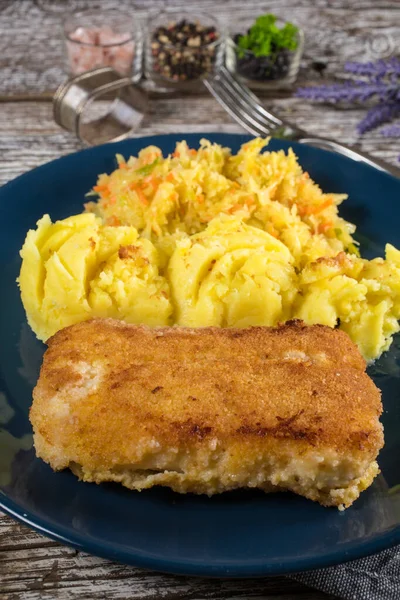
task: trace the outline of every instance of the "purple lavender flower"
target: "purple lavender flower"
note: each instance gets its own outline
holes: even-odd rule
[[[357,129],[360,134],[363,134],[374,129],[383,124],[387,123],[400,114],[400,102],[396,103],[381,103],[371,108],[361,122],[357,125]]]
[[[296,96],[314,101],[319,101],[335,103],[342,101],[349,103],[362,103],[373,99],[377,99],[377,104],[368,110],[367,114],[357,126],[358,132],[362,134],[391,121],[400,115],[400,58],[393,57],[389,59],[366,63],[350,62],[345,65],[345,71],[356,77],[343,83],[302,88],[297,89]],[[382,133],[386,136],[400,136],[400,123],[383,128]]]
[[[323,101],[334,103],[342,101],[347,102],[364,102],[375,96],[384,101],[390,96],[396,98],[399,91],[399,84],[388,84],[384,82],[368,82],[361,80],[356,80],[338,84],[316,86],[303,88],[299,88],[296,92],[297,97],[305,98],[310,100]]]
[[[382,128],[380,132],[384,137],[400,137],[400,123],[395,123],[393,124],[392,124]]]
[[[347,62],[344,67],[346,71],[355,75],[373,78],[381,78],[387,75],[393,74],[398,75],[400,74],[400,60],[395,57],[386,60],[382,59],[372,62],[363,63],[355,62]]]

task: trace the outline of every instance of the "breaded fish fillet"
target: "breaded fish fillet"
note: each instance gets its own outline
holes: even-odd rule
[[[365,363],[358,350],[345,333],[322,326],[306,326],[298,320],[276,328],[256,327],[244,329],[198,328],[152,328],[130,325],[109,319],[96,319],[71,326],[59,332],[49,340],[30,415],[37,455],[57,470],[69,467],[84,481],[116,481],[137,490],[163,484],[177,491],[211,494],[242,487],[262,488],[266,491],[290,490],[327,506],[348,507],[372,481],[379,471],[375,458],[383,444],[380,392],[365,372]]]

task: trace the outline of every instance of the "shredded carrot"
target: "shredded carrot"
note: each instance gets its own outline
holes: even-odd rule
[[[93,190],[96,192],[102,192],[108,190],[108,184],[104,184],[100,185],[97,185],[93,187]]]
[[[170,172],[166,177],[166,181],[170,182],[174,182],[175,181],[175,177],[173,172]]]
[[[300,217],[301,217],[305,216],[309,214],[308,209],[309,208],[304,206],[298,205],[297,206],[297,211]]]
[[[205,199],[203,194],[199,194],[201,195],[196,196],[196,199],[199,204],[200,204],[204,203],[204,199]]]
[[[269,234],[276,238],[278,238],[278,233],[272,223],[267,223],[266,230]]]
[[[119,168],[123,170],[128,168],[126,163],[124,162],[125,163],[120,163],[119,166]]]
[[[114,215],[111,215],[107,220],[107,224],[110,226],[117,226],[121,225],[121,222],[119,218]]]
[[[190,149],[189,152],[190,155],[195,156],[197,155],[197,151],[194,149]]]
[[[328,221],[324,223],[320,223],[317,228],[317,232],[320,233],[324,233],[333,226],[333,222],[329,221]]]
[[[101,195],[102,199],[108,199],[110,197],[111,193],[112,192],[108,189],[107,189],[103,191],[102,190]]]
[[[227,210],[228,213],[232,213],[236,212],[244,207],[243,206],[243,205],[237,203],[231,207]]]
[[[116,196],[111,196],[111,198],[109,200],[109,204],[111,205],[115,205],[117,200]]]
[[[179,158],[180,156],[180,152],[176,150],[175,150],[173,154],[171,155],[175,158]]]
[[[129,185],[130,189],[136,193],[138,197],[140,202],[144,205],[149,205],[149,201],[148,199],[143,192],[143,191],[140,185],[135,183],[133,183]]]
[[[148,199],[140,188],[139,187],[135,190],[138,195],[139,199],[142,204],[146,206],[149,205],[149,201]]]
[[[245,204],[249,207],[255,204],[255,200],[252,196],[249,196],[247,199],[246,197]]]
[[[310,215],[314,215],[322,211],[332,205],[333,203],[332,199],[327,199],[326,201],[318,205],[308,205],[310,206],[299,205],[297,206],[298,210],[298,214],[302,217],[303,216]]]
[[[156,191],[161,183],[161,179],[159,178],[154,178],[151,185],[152,185],[154,192]]]
[[[154,190],[152,191],[156,191],[161,182],[161,180],[153,175],[150,175],[143,179],[143,183],[144,183],[150,186]]]
[[[314,210],[314,214],[316,214],[324,210],[329,207],[333,204],[333,200],[331,199],[327,199],[327,200],[315,208],[317,209]]]

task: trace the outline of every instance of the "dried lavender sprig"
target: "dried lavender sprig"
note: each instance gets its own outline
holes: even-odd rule
[[[394,123],[382,128],[380,131],[381,134],[386,137],[400,137],[400,123]]]
[[[357,129],[360,134],[363,134],[385,123],[387,123],[400,114],[400,102],[391,102],[387,103],[381,103],[371,108],[361,122],[357,125]]]
[[[367,100],[374,96],[378,96],[379,100],[384,101],[400,99],[400,87],[398,83],[377,82],[366,82],[362,80],[357,80],[338,84],[316,86],[297,89],[295,96],[315,101],[323,101],[335,103],[340,101],[351,102],[357,101],[362,102]]]
[[[382,77],[386,75],[391,75],[393,74],[400,75],[400,61],[397,57],[393,57],[387,60],[382,59],[372,62],[363,63],[357,62],[347,62],[344,67],[347,72],[357,75],[365,76],[373,78],[378,77]]]
[[[296,96],[314,101],[322,101],[335,103],[341,101],[350,102],[362,102],[374,97],[378,99],[378,105],[370,109],[357,128],[360,135],[390,121],[400,115],[400,59],[394,57],[387,60],[382,59],[375,62],[363,63],[348,62],[344,69],[353,75],[364,77],[364,79],[355,79],[342,84],[326,85],[297,89]],[[400,122],[381,128],[382,135],[389,137],[400,137]]]

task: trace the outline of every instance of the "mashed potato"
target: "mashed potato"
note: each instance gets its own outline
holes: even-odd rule
[[[134,323],[146,323],[150,325],[169,324],[172,308],[169,298],[169,287],[167,281],[158,272],[158,254],[150,240],[140,239],[134,227],[106,227],[92,213],[73,216],[53,224],[47,214],[37,223],[37,229],[28,232],[21,254],[23,260],[19,280],[22,300],[26,311],[29,324],[39,339],[46,340],[60,329],[92,317],[112,317]]]
[[[164,158],[158,148],[150,146],[126,161],[118,155],[118,167],[111,175],[101,174],[91,193],[98,195],[98,201],[86,204],[86,212],[52,224],[48,215],[39,220],[37,229],[28,232],[21,254],[23,260],[19,280],[22,299],[30,325],[40,339],[45,340],[63,327],[93,317],[114,317],[128,322],[152,325],[223,326],[274,325],[292,318],[300,318],[309,324],[320,323],[345,330],[368,361],[372,361],[390,346],[393,334],[399,330],[400,308],[400,252],[390,245],[386,246],[386,257],[369,261],[361,259],[352,236],[356,227],[339,217],[337,207],[347,196],[324,193],[300,167],[293,152],[261,152],[267,141],[256,139],[246,143],[235,156],[225,148],[203,140],[198,150],[188,148],[186,142],[179,142],[173,155]]]
[[[252,325],[261,325],[272,326],[278,322],[287,320],[291,315],[291,308],[296,291],[296,276],[293,257],[287,247],[268,233],[243,223],[240,219],[224,215],[213,220],[205,230],[178,243],[169,263],[168,272],[172,296],[175,306],[175,320],[177,324],[187,326],[229,326],[244,327]]]
[[[399,331],[400,307],[400,252],[388,243],[386,247],[386,260],[379,258],[369,261],[342,253],[334,258],[322,258],[306,267],[300,275],[298,283],[298,292],[293,308],[293,316],[302,319],[309,324],[319,323],[333,327],[340,321],[340,328],[347,332],[351,339],[356,342],[367,361],[372,361],[389,348],[393,334]]]

